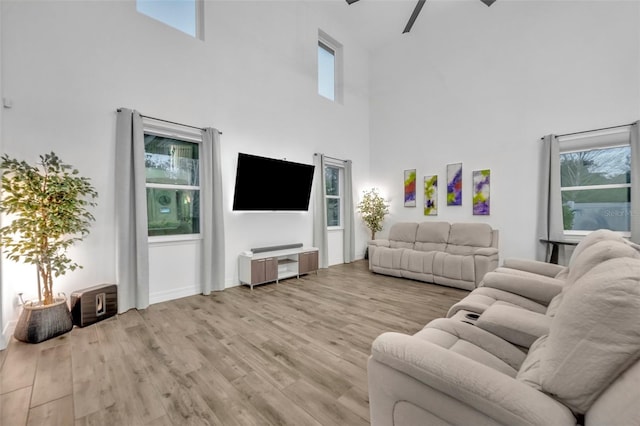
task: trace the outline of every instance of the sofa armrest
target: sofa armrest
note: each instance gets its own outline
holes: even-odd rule
[[[552,298],[561,292],[564,284],[564,281],[544,276],[529,276],[499,272],[492,272],[485,275],[483,281],[479,286],[484,287],[489,287],[513,293],[543,304],[548,305]]]
[[[484,248],[479,248],[475,250],[473,254],[477,256],[491,256],[498,255],[498,249],[493,247],[482,247]]]
[[[550,324],[552,319],[545,315],[499,302],[496,302],[482,313],[480,317],[476,322],[476,326],[485,330],[507,341],[522,347],[529,348],[533,342],[540,337],[549,333]]]
[[[370,390],[370,400],[373,426],[387,424],[387,419],[393,420],[393,412],[390,416],[377,410],[377,404],[384,404],[393,410],[394,405],[378,399],[394,397],[398,401],[405,400],[424,409],[438,418],[455,423],[456,407],[459,406],[460,410],[470,407],[478,413],[478,417],[488,417],[499,423],[507,425],[529,425],[536,424],[575,425],[575,419],[569,409],[545,394],[505,374],[427,341],[415,337],[397,333],[384,333],[373,342],[372,355],[369,361],[369,386],[384,387],[383,393],[378,389]],[[426,407],[421,404],[419,392],[402,385],[399,380],[376,380],[372,375],[376,373],[373,363],[378,363],[397,371],[400,376],[408,376],[416,381],[427,391],[435,390],[444,395],[446,403],[436,404]]]
[[[476,250],[473,256],[474,260],[475,282],[476,287],[478,287],[487,273],[493,271],[498,267],[499,259],[498,248],[488,247],[490,248],[481,248]]]
[[[385,239],[377,239],[373,240],[369,240],[368,245],[371,245],[379,247],[390,247],[390,243],[389,240]]]
[[[532,273],[542,275],[553,278],[567,267],[564,266],[533,260],[513,258],[508,259],[505,259],[502,266],[508,268]]]

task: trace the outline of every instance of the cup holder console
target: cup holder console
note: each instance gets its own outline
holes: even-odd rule
[[[480,317],[480,314],[468,311],[458,311],[454,317],[455,318],[460,321],[475,326],[477,321]]]

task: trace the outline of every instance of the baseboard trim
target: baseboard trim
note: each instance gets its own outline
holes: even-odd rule
[[[11,320],[13,321],[9,321],[2,332],[0,336],[0,350],[6,349],[10,341],[15,330],[15,328],[17,324],[17,320]]]
[[[149,294],[149,303],[154,304],[190,296],[201,294],[201,290],[200,286],[189,286],[170,290],[157,292]]]

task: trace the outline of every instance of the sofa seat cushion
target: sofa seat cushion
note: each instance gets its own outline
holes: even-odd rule
[[[407,249],[398,248],[376,247],[371,254],[371,267],[374,272],[400,277],[401,277],[401,272],[400,268],[403,252]]]
[[[527,298],[508,292],[488,287],[479,287],[473,291],[459,302],[450,307],[446,317],[451,317],[461,310],[466,310],[481,314],[493,304],[503,302],[535,312],[545,314],[546,307]]]
[[[441,318],[430,322],[420,331],[413,336],[425,340],[485,365],[510,376],[515,377],[526,355],[511,344],[477,327],[457,320]]]
[[[444,278],[443,282],[436,281],[436,283],[448,285],[445,279],[469,282],[473,284],[472,288],[475,288],[475,265],[473,256],[458,255],[441,252],[436,252],[433,265],[433,273],[438,278]]]
[[[428,282],[434,282],[433,269],[433,260],[436,252],[424,252],[413,250],[405,250],[402,255],[400,266],[401,271],[401,276],[405,278]]]
[[[415,250],[424,251],[445,251],[449,236],[451,225],[447,222],[423,222],[418,225],[415,241]]]
[[[640,259],[618,258],[606,261],[594,267],[567,290],[552,322],[548,336],[543,336],[534,344],[518,375],[519,379],[553,395],[578,413],[585,413],[602,392],[624,371],[640,358],[640,330],[638,323],[640,308]]]
[[[433,251],[429,252],[425,252],[413,250],[405,250],[402,255],[400,266],[402,270],[413,272],[431,274],[433,273],[433,263],[436,252]]]

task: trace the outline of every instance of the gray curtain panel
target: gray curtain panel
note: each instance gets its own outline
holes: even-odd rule
[[[351,263],[355,258],[355,229],[354,204],[352,182],[352,161],[347,159],[344,163],[344,216],[343,255],[343,259],[345,263]]]
[[[201,193],[202,212],[201,231],[203,237],[202,254],[202,294],[207,295],[212,291],[225,290],[225,247],[223,205],[223,192],[220,147],[220,132],[213,128],[207,128],[202,131],[202,178],[201,187],[206,189]]]
[[[133,308],[143,309],[149,306],[149,267],[147,213],[146,205],[144,136],[142,118],[137,111],[122,108],[117,112],[116,135],[115,205],[116,233],[116,278],[118,286],[118,309],[121,313]]]
[[[640,128],[640,122],[637,121],[630,126],[631,165],[631,215],[630,219],[631,237],[631,242],[640,243]]]
[[[542,154],[540,175],[538,221],[538,238],[544,240],[559,240],[563,238],[564,230],[562,210],[562,203],[560,187],[560,156],[558,138],[554,135],[548,135],[543,138],[542,145]],[[544,243],[538,244],[537,256],[538,260],[544,261],[548,258],[549,245]]]
[[[319,268],[328,268],[328,238],[326,214],[326,186],[324,168],[325,170],[325,160],[323,154],[314,154],[314,203],[313,226],[313,246],[319,249],[318,260]]]

